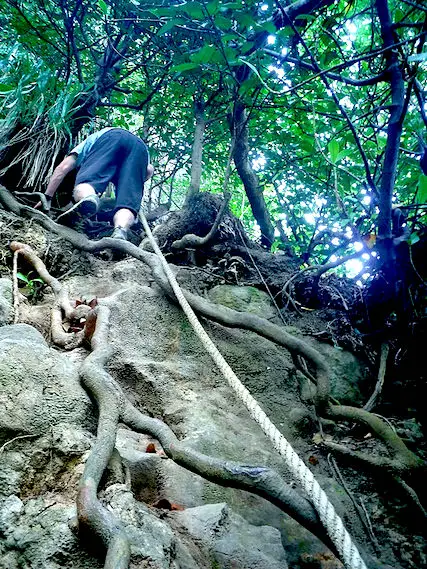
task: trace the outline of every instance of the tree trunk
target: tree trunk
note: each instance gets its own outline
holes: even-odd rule
[[[232,133],[234,130],[235,138],[235,142],[233,156],[234,162],[239,175],[242,181],[254,216],[261,230],[261,241],[263,245],[270,249],[274,239],[274,230],[259,182],[258,177],[252,168],[249,157],[249,137],[248,120],[245,107],[240,101],[235,106],[235,111],[231,123]]]
[[[186,196],[185,205],[187,205],[190,198],[199,192],[201,180],[202,166],[203,144],[206,125],[205,110],[203,102],[200,100],[196,100],[194,106],[194,110],[196,122],[193,146],[192,148],[191,169],[191,181],[189,189]]]
[[[386,241],[391,239],[391,221],[392,199],[394,188],[402,127],[405,95],[403,74],[399,64],[397,52],[393,50],[388,50],[385,55],[387,61],[390,80],[392,100],[390,118],[387,129],[387,140],[381,182],[379,201],[378,238]],[[381,26],[381,31],[384,47],[390,47],[394,42],[391,17],[387,0],[377,0],[377,10]]]

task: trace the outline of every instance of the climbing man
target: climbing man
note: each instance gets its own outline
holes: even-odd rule
[[[103,194],[109,182],[115,185],[116,201],[113,220],[114,228],[111,238],[127,240],[129,229],[135,221],[139,211],[145,183],[153,174],[153,167],[149,162],[149,154],[146,145],[140,138],[121,128],[107,127],[92,134],[73,149],[55,169],[46,189],[45,196],[49,205],[59,186],[67,174],[74,169],[78,168],[73,195],[75,205],[72,210],[82,216],[93,217],[98,211],[100,201],[99,196]],[[40,201],[35,208],[42,207]]]

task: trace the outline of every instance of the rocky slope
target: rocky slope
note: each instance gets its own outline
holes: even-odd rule
[[[49,314],[53,297],[48,288],[37,307],[21,301],[18,324],[14,325],[10,275],[11,259],[6,239],[15,238],[30,243],[45,260],[49,268],[67,284],[72,299],[96,299],[111,308],[110,342],[115,350],[108,369],[134,405],[146,414],[164,420],[189,447],[214,456],[247,464],[273,466],[291,481],[282,460],[231,391],[200,344],[182,312],[167,299],[155,283],[147,267],[133,259],[108,259],[82,254],[33,225],[1,212],[2,276],[0,286],[0,568],[75,569],[103,566],[102,555],[84,536],[79,537],[75,524],[77,484],[96,432],[97,409],[79,382],[78,367],[88,353],[86,347],[64,352],[49,344]],[[229,569],[337,568],[342,567],[322,543],[268,501],[240,490],[220,487],[188,471],[163,456],[158,442],[122,426],[117,435],[117,450],[122,460],[112,463],[100,494],[101,501],[121,519],[132,542],[132,568]],[[377,492],[369,475],[339,464],[350,493],[346,492],[316,436],[320,428],[312,414],[310,385],[296,370],[287,351],[250,332],[230,329],[204,321],[204,326],[239,377],[314,472],[363,551],[372,562],[371,567],[414,567],[422,565],[421,537],[404,535],[394,513]],[[360,404],[367,372],[351,353],[311,340],[333,366],[334,396],[344,402]],[[255,292],[226,289],[211,292],[214,301],[238,305],[275,320],[270,301]],[[374,528],[374,538],[366,529],[352,500],[361,501]],[[195,279],[190,270],[179,268],[178,277],[185,284]],[[325,427],[330,438],[337,427]],[[20,266],[22,273],[30,267]]]

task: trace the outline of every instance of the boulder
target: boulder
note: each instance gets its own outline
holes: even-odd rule
[[[67,357],[49,347],[41,334],[34,328],[24,323],[0,327],[0,440],[9,439],[21,434],[43,434],[59,423],[74,424],[93,431],[95,424],[94,409],[88,396],[80,385],[77,367],[71,363]]]
[[[279,531],[269,526],[253,526],[249,524],[240,516],[232,512],[226,503],[218,503],[189,509],[173,513],[174,519],[194,538],[210,551],[213,558],[212,566],[221,569],[233,569],[237,567],[241,569],[284,569],[288,568]]]
[[[16,569],[24,567],[46,569],[62,569],[66,566],[75,569],[101,569],[104,565],[99,561],[89,556],[81,546],[78,537],[70,530],[69,521],[76,516],[75,504],[65,503],[52,497],[48,498],[40,497],[31,499],[24,503],[16,495],[11,495],[0,502],[0,569]]]

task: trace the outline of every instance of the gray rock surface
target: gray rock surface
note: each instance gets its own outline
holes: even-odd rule
[[[133,563],[139,568],[138,561],[144,560],[144,566],[157,569],[203,569],[204,565],[200,565],[193,557],[190,549],[198,552],[197,548],[192,543],[189,549],[172,529],[168,522],[160,519],[155,515],[155,511],[151,510],[143,504],[135,500],[131,492],[123,484],[115,484],[107,488],[103,495],[103,499],[109,507],[121,521],[124,526],[131,545]]]
[[[0,379],[1,383],[0,400],[0,440],[9,439],[15,435],[44,433],[59,423],[77,424],[85,428],[93,428],[95,420],[90,399],[80,385],[77,368],[62,354],[50,348],[40,333],[34,328],[25,323],[0,327]]]
[[[212,302],[220,304],[239,311],[244,311],[255,314],[261,317],[268,319],[277,316],[277,312],[269,295],[265,292],[254,287],[248,286],[222,285],[217,285],[208,291],[208,297]]]
[[[200,541],[211,551],[217,567],[224,569],[233,569],[237,567],[241,569],[287,569],[287,565],[279,531],[269,526],[251,526],[240,516],[233,513],[225,503],[219,503],[189,509],[172,514],[176,520],[186,531],[189,535]]]
[[[70,529],[69,522],[76,514],[75,505],[71,503],[62,503],[53,497],[45,499],[41,497],[22,502],[17,496],[12,495],[0,502],[0,569],[57,569],[69,568],[78,569],[99,569],[104,565],[90,556],[81,547],[77,537]]]
[[[10,279],[6,278],[0,278],[0,326],[3,326],[12,322],[14,313],[13,308],[12,283]]]
[[[331,395],[342,404],[353,405],[358,406],[363,404],[364,400],[361,391],[367,372],[364,365],[351,353],[346,351],[339,347],[333,346],[329,344],[321,342],[309,337],[304,337],[300,330],[294,326],[287,326],[286,329],[290,334],[303,339],[323,355],[331,371],[330,380]],[[314,389],[311,383],[307,379],[301,383],[301,391],[302,399],[306,401],[312,400],[314,395]]]

